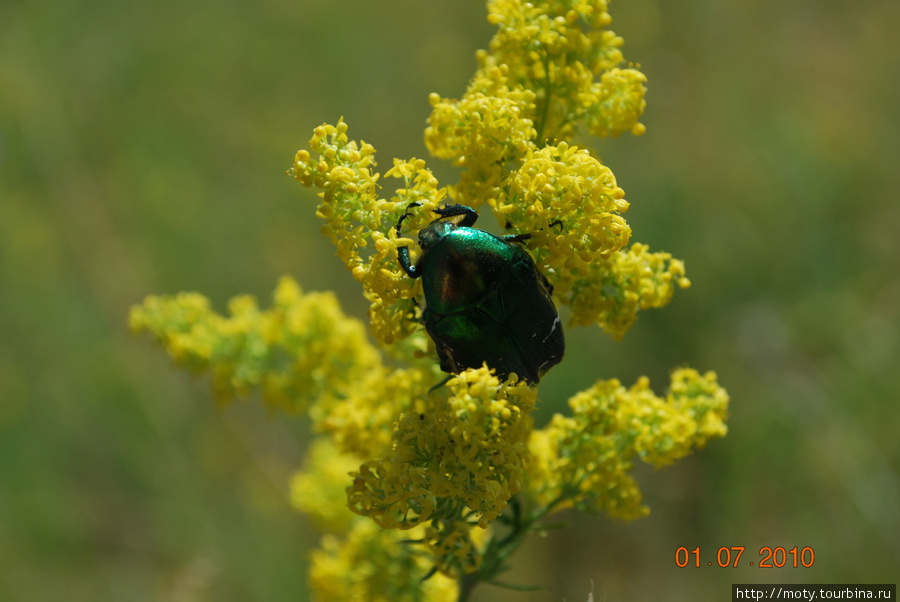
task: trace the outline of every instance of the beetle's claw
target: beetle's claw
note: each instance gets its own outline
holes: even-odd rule
[[[399,219],[396,226],[396,233],[398,237],[401,237],[401,229],[402,223],[407,217],[411,217],[413,215],[409,212],[409,208],[421,206],[421,202],[411,202],[407,207],[403,215]]]
[[[444,218],[459,216],[464,216],[457,224],[458,227],[470,227],[477,221],[478,215],[476,210],[465,205],[458,204],[448,205],[441,208],[436,208],[432,211]]]
[[[506,235],[500,238],[506,242],[517,242],[521,243],[531,238],[533,234],[527,233],[522,234]]]

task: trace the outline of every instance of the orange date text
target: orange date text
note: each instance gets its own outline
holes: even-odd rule
[[[691,550],[683,546],[677,548],[675,552],[675,565],[681,568],[689,567],[712,566],[737,568],[742,560],[752,567],[765,568],[801,567],[808,568],[813,565],[815,558],[814,550],[809,546],[801,548],[795,546],[789,549],[782,547],[770,547],[766,546],[759,548],[759,560],[750,560],[744,556],[745,546],[720,547],[712,558],[702,554],[699,546]]]

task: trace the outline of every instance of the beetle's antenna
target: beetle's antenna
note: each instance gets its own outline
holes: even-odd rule
[[[429,394],[434,391],[445,385],[450,379],[454,377],[454,374],[450,374],[445,378],[438,383],[431,387],[428,391]]]

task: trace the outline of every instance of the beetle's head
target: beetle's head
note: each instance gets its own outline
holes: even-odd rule
[[[442,218],[434,221],[420,231],[418,237],[419,245],[422,251],[425,252],[442,238],[454,230],[458,227],[454,220]]]

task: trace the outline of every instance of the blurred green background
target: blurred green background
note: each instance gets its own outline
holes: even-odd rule
[[[227,298],[247,291],[267,303],[279,275],[289,272],[308,290],[336,289],[346,310],[363,319],[367,308],[357,285],[317,230],[314,195],[284,174],[316,125],[345,117],[352,137],[375,144],[383,171],[394,157],[427,156],[422,137],[430,92],[459,96],[492,32],[480,2],[379,1],[141,2],[7,2],[0,3],[0,601],[293,601],[306,599],[306,557],[318,536],[287,504],[287,479],[301,461],[309,427],[302,418],[268,416],[257,403],[238,403],[217,412],[206,383],[173,369],[162,350],[126,332],[127,309],[148,294],[200,290],[222,309]],[[618,377],[627,385],[645,373],[659,392],[677,365],[716,370],[732,398],[729,436],[667,470],[636,470],[652,514],[631,524],[567,513],[573,528],[529,541],[506,580],[549,585],[549,591],[511,594],[485,586],[477,600],[585,600],[592,585],[595,600],[724,600],[732,582],[896,582],[900,571],[900,204],[900,2],[623,0],[612,4],[613,29],[625,38],[626,59],[639,63],[649,78],[645,137],[590,141],[627,193],[635,239],[684,259],[694,285],[663,310],[645,312],[620,344],[594,329],[570,331],[567,358],[542,383],[540,422],[595,379]],[[701,547],[704,564],[720,546],[746,546],[740,568],[676,568],[673,555],[679,546]],[[756,569],[762,546],[813,547],[813,568]],[[453,171],[431,160],[438,177],[452,183]]]

